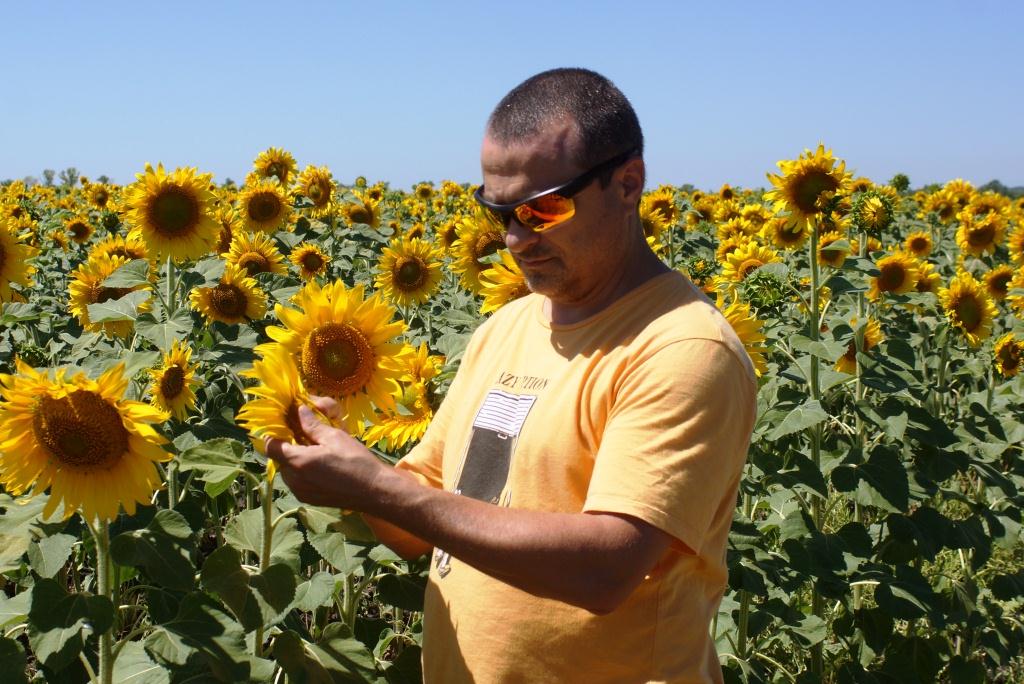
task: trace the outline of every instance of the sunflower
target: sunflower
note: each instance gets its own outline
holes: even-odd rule
[[[750,273],[764,265],[781,261],[779,254],[771,248],[759,245],[755,241],[750,241],[728,255],[723,264],[722,275],[725,279],[735,282],[739,282],[745,279]]]
[[[88,202],[98,209],[105,209],[112,200],[112,193],[110,187],[103,183],[98,183],[89,185],[86,191]]]
[[[102,283],[115,271],[129,261],[123,256],[99,256],[80,264],[73,273],[69,288],[68,310],[75,316],[86,331],[93,332],[103,331],[106,335],[122,338],[128,337],[134,331],[134,320],[114,320],[95,323],[91,322],[88,310],[89,304],[97,304],[119,299],[132,291],[149,290],[150,286],[145,284],[127,288],[104,287]],[[147,299],[138,306],[139,313],[149,311],[152,307],[151,301]]]
[[[304,280],[312,280],[315,276],[324,274],[330,261],[330,257],[322,251],[315,244],[304,242],[296,246],[289,256],[290,261],[298,268],[300,277]]]
[[[951,325],[961,331],[970,345],[976,347],[991,334],[993,321],[998,311],[985,291],[985,287],[966,271],[960,271],[952,280],[948,288],[941,288],[938,294],[941,305]]]
[[[868,190],[857,195],[852,207],[852,216],[854,224],[859,228],[875,236],[879,235],[890,227],[894,220],[895,216],[893,201],[885,193],[874,190]]]
[[[458,238],[458,219],[449,219],[435,229],[435,241],[445,254],[450,252],[454,243]]]
[[[488,265],[480,260],[505,247],[504,238],[501,228],[478,211],[475,211],[472,216],[463,218],[459,223],[457,229],[458,239],[453,243],[452,250],[455,258],[451,266],[452,270],[460,275],[460,284],[474,294],[479,294],[483,288],[478,275]]]
[[[362,284],[350,289],[340,280],[322,288],[314,281],[309,282],[293,299],[299,309],[286,308],[278,303],[274,312],[285,327],[269,327],[266,334],[284,347],[294,360],[305,387],[313,394],[335,398],[341,404],[346,430],[361,434],[364,420],[372,419],[375,407],[382,409],[392,408],[402,370],[402,363],[409,350],[400,342],[393,340],[405,331],[405,323],[393,320],[395,310],[386,304],[379,293],[365,299]],[[266,349],[267,345],[261,345],[256,352]]]
[[[296,161],[291,153],[281,148],[271,147],[259,154],[254,161],[254,169],[257,176],[263,179],[274,179],[282,185],[287,187],[292,177],[297,171]]]
[[[229,203],[221,204],[221,206],[217,213],[217,217],[220,227],[214,251],[218,254],[223,254],[230,251],[231,244],[234,237],[240,230],[240,221],[237,214],[234,209]]]
[[[984,274],[983,278],[987,292],[992,299],[998,301],[1005,300],[1008,294],[1010,283],[1014,275],[1014,269],[1009,265],[1004,264],[996,267]]]
[[[440,372],[445,360],[443,356],[430,354],[426,342],[421,342],[420,346],[411,354],[405,357],[403,367],[404,373],[403,382],[428,383],[436,377]]]
[[[997,341],[994,347],[994,355],[993,362],[998,372],[1004,377],[1012,377],[1018,374],[1024,361],[1024,340],[1016,340],[1013,332],[1006,334]]]
[[[709,196],[702,196],[700,197],[691,197],[692,201],[691,208],[686,215],[686,221],[687,227],[693,228],[702,222],[710,222],[714,220],[715,208],[715,201],[713,197]]]
[[[253,368],[241,373],[243,377],[257,379],[258,385],[244,389],[245,393],[254,397],[243,404],[236,416],[236,422],[247,429],[255,447],[260,453],[264,453],[264,439],[268,437],[302,445],[316,444],[302,429],[298,414],[299,407],[305,405],[319,413],[311,403],[303,386],[299,371],[291,354],[282,345],[270,344],[261,347],[262,359],[255,360]],[[275,462],[267,460],[267,477],[272,480],[276,471]]]
[[[393,304],[404,307],[425,303],[435,292],[441,280],[441,252],[429,242],[420,238],[410,238],[403,237],[394,239],[382,251],[382,255],[377,267],[378,273],[375,280],[375,287]]]
[[[1007,226],[1005,217],[1001,214],[991,213],[979,217],[965,211],[959,214],[960,225],[956,233],[956,240],[959,247],[962,252],[976,256],[980,256],[984,253],[994,253],[996,248],[1002,240]]]
[[[89,222],[88,218],[80,214],[76,214],[69,217],[64,224],[65,230],[70,238],[76,243],[81,244],[86,243],[93,234],[95,229]]]
[[[404,387],[401,396],[397,398],[395,408],[387,409],[377,414],[363,437],[364,442],[371,446],[383,444],[385,449],[392,452],[403,447],[408,443],[418,441],[425,433],[433,417],[433,413],[429,400],[428,389],[421,383],[413,383]]]
[[[741,218],[741,210],[739,202],[734,200],[721,200],[715,205],[714,216],[715,222],[727,222],[733,219],[737,219]]]
[[[311,217],[318,218],[331,214],[334,209],[334,202],[335,184],[330,170],[326,167],[315,167],[309,164],[298,177],[295,193],[307,197],[314,205],[308,210]]]
[[[47,239],[55,246],[62,250],[66,250],[68,246],[68,241],[65,233],[54,231],[48,234]]]
[[[283,257],[272,239],[265,234],[240,232],[234,236],[229,251],[223,255],[227,263],[232,264],[245,271],[250,276],[254,276],[259,273],[272,273],[280,275],[287,275],[287,270],[283,262]]]
[[[378,210],[379,200],[373,200],[368,196],[357,201],[346,203],[342,208],[342,212],[348,225],[359,224],[364,224],[374,228],[380,227],[380,214]]]
[[[155,171],[148,163],[143,174],[137,174],[137,181],[128,190],[126,218],[131,227],[128,237],[144,242],[153,256],[158,259],[169,257],[177,261],[200,258],[210,252],[216,239],[217,225],[214,215],[215,196],[210,189],[212,174],[198,174],[194,168],[180,168],[168,175],[160,164]]]
[[[883,250],[883,244],[878,238],[868,235],[866,243],[866,253],[878,252]],[[854,238],[850,240],[850,248],[852,253],[856,254],[860,254],[860,238]]]
[[[0,301],[4,302],[13,301],[13,293],[10,287],[12,283],[28,288],[32,283],[30,277],[35,271],[34,267],[28,264],[27,260],[37,255],[38,249],[23,243],[11,226],[8,219],[4,218],[0,220]]]
[[[916,231],[909,234],[904,241],[904,246],[907,251],[919,258],[924,258],[931,254],[933,247],[933,243],[931,235],[928,231]]]
[[[761,228],[760,235],[780,249],[793,250],[801,248],[807,240],[810,234],[806,223],[793,222],[787,217],[782,216],[770,218]]]
[[[151,425],[165,421],[166,414],[144,403],[123,398],[130,379],[124,376],[124,364],[118,364],[93,381],[82,371],[67,379],[65,369],[58,370],[53,379],[19,361],[16,375],[0,375],[1,391],[4,400],[0,405],[0,484],[15,495],[28,491],[31,497],[50,488],[50,496],[42,514],[49,518],[61,503],[65,520],[78,510],[88,520],[111,520],[118,515],[120,503],[129,515],[134,514],[136,502],[147,505],[162,481],[155,463],[169,460],[173,456],[160,446],[167,442]]]
[[[263,180],[247,185],[238,195],[238,208],[243,230],[255,232],[272,233],[286,226],[292,214],[292,210],[282,186],[272,180]]]
[[[1019,265],[1024,264],[1024,221],[1021,221],[1017,226],[1010,234],[1008,238],[1008,247],[1011,260],[1013,263]]]
[[[193,308],[198,311],[210,322],[217,321],[229,324],[236,324],[251,320],[258,320],[263,318],[266,312],[266,295],[259,289],[255,280],[247,275],[246,271],[228,262],[219,284],[213,287],[195,287],[190,294],[190,301]]]
[[[905,294],[914,290],[918,276],[917,262],[915,258],[908,254],[897,252],[893,254],[881,257],[875,265],[879,272],[877,276],[870,277],[870,285],[868,293],[868,298],[874,301],[884,294]]]
[[[524,275],[507,249],[503,249],[498,252],[502,261],[493,263],[490,268],[484,269],[480,274],[483,300],[480,310],[480,314],[487,314],[497,310],[509,302],[529,294],[529,289],[526,283]]]
[[[873,183],[869,178],[863,177],[852,178],[848,187],[848,192],[852,193],[863,193],[871,190],[875,187]]]
[[[644,194],[641,199],[640,208],[641,216],[646,212],[659,212],[663,217],[667,226],[673,225],[678,221],[679,211],[675,201],[675,194],[671,188],[658,188],[660,189]]]
[[[645,237],[648,243],[654,251],[658,251],[661,246],[661,240],[662,234],[668,229],[669,224],[663,213],[660,211],[647,208],[641,203],[639,212],[639,216]]]
[[[169,413],[178,421],[185,421],[188,412],[196,407],[196,396],[193,389],[200,384],[195,378],[196,364],[190,364],[192,350],[187,344],[179,340],[174,342],[169,353],[164,354],[161,367],[149,370],[152,383],[150,390],[151,394],[151,404],[163,411]]]
[[[869,317],[862,331],[862,352],[866,352],[876,347],[884,338],[878,322]],[[849,342],[846,352],[836,362],[834,367],[837,371],[849,374],[855,374],[857,369],[857,341],[854,339]],[[855,327],[857,322],[855,318],[850,324]]]
[[[753,241],[751,237],[745,234],[742,234],[721,240],[716,248],[715,259],[720,263],[725,262],[729,255]]]
[[[127,260],[148,259],[146,244],[138,238],[125,238],[119,235],[110,235],[93,246],[89,253],[89,259],[97,259],[103,257],[122,257]]]
[[[402,237],[408,239],[424,238],[426,230],[425,226],[423,222],[416,222],[402,233]]]
[[[752,237],[757,233],[757,229],[751,224],[738,215],[719,223],[716,228],[717,236],[720,241],[726,240],[730,238],[745,237]]]
[[[932,213],[936,215],[941,223],[947,224],[954,220],[960,207],[954,195],[946,190],[941,190],[927,196],[922,203],[922,218],[927,218],[928,214]]]
[[[773,217],[773,215],[769,208],[758,203],[744,205],[740,212],[740,217],[749,224],[754,232],[760,232],[763,228]]]
[[[765,335],[761,332],[764,322],[756,317],[752,312],[749,304],[735,301],[721,312],[743,344],[754,367],[756,375],[759,377],[766,371],[767,367],[764,356],[768,349],[762,346],[766,339]]]
[[[1012,293],[1013,290],[1024,290],[1024,267],[1018,267],[1009,285],[1009,292],[1007,300],[1016,312],[1018,316],[1024,317],[1024,295],[1017,295]]]
[[[850,179],[850,174],[845,171],[845,162],[834,158],[831,150],[826,151],[820,143],[816,151],[812,152],[808,149],[795,160],[785,160],[778,162],[782,175],[767,174],[775,189],[765,194],[765,199],[773,202],[777,212],[789,214],[793,220],[802,223],[808,223],[819,215],[825,207],[825,203],[838,193],[844,190]]]
[[[916,260],[915,264],[918,271],[918,278],[915,286],[915,290],[920,293],[937,293],[941,281],[940,274],[936,271],[931,263],[923,260]]]

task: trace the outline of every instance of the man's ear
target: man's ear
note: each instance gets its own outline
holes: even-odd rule
[[[629,160],[620,168],[619,186],[623,203],[634,208],[642,196],[645,180],[645,165],[642,158],[637,157]]]

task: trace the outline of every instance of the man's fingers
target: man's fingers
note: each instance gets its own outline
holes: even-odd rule
[[[287,465],[291,458],[298,454],[296,445],[290,443],[276,438],[266,437],[264,441],[264,450],[266,455],[280,465]]]
[[[311,403],[328,418],[332,421],[337,421],[341,419],[342,415],[340,403],[331,397],[322,396],[310,394],[308,397]]]
[[[298,409],[298,413],[299,421],[303,431],[310,438],[318,444],[325,444],[331,439],[332,433],[335,429],[318,418],[314,412],[307,406],[301,405]]]

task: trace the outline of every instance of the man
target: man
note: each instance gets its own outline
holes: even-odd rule
[[[288,484],[301,500],[362,511],[382,541],[409,558],[433,552],[425,609],[423,668],[427,682],[719,682],[722,675],[708,629],[726,585],[725,546],[755,413],[755,379],[748,356],[726,321],[686,278],[664,266],[647,245],[637,211],[645,180],[642,134],[635,113],[623,94],[602,76],[582,69],[557,69],[532,77],[505,96],[490,118],[482,145],[483,182],[476,199],[506,230],[506,243],[533,292],[497,312],[474,333],[450,390],[423,440],[393,469],[383,465],[349,435],[318,422],[307,409],[299,413],[305,430],[320,446],[267,445]]]

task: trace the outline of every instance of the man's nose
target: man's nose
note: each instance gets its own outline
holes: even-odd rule
[[[534,231],[521,225],[514,216],[508,221],[505,239],[506,245],[512,254],[521,253],[529,249],[540,240],[540,235]]]

